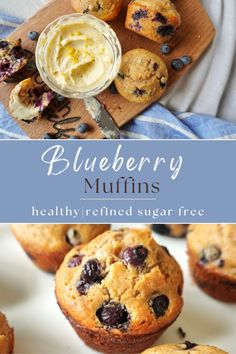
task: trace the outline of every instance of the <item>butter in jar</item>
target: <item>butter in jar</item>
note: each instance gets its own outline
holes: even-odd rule
[[[63,16],[47,27],[40,37],[36,49],[36,61],[39,72],[42,78],[51,89],[67,97],[86,97],[94,95],[104,90],[113,81],[119,70],[121,62],[121,49],[120,44],[113,30],[104,22],[90,15],[73,14],[71,15]]]

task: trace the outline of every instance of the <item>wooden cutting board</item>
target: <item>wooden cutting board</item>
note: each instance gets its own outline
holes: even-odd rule
[[[169,90],[171,85],[185,74],[204,52],[213,40],[215,34],[215,30],[207,14],[201,4],[199,0],[176,0],[176,6],[182,17],[182,24],[178,32],[170,43],[174,48],[170,55],[163,57],[169,69]],[[92,121],[85,109],[83,101],[79,100],[72,100],[57,108],[51,116],[43,117],[29,124],[17,121],[19,125],[26,133],[29,137],[34,139],[41,138],[46,133],[56,133],[55,128],[72,129],[76,128],[81,122],[85,122],[89,124],[90,128],[89,132],[79,137],[86,138],[97,139],[103,137],[95,122]],[[21,38],[23,43],[23,47],[34,53],[36,43],[28,40],[27,35],[29,31],[37,31],[41,32],[47,25],[58,17],[73,12],[71,5],[69,0],[55,0],[52,1],[17,29],[10,38],[16,39]],[[148,105],[130,103],[118,94],[111,94],[109,90],[106,90],[97,97],[104,105],[113,118],[119,128],[144,110]],[[122,46],[123,52],[127,51],[134,48],[144,48],[154,52],[160,55],[160,48],[158,44],[125,29],[124,25],[127,6],[129,1],[125,1],[123,10],[118,18],[110,24],[117,34]],[[170,67],[171,60],[185,54],[190,55],[193,59],[193,63],[180,72],[176,72]],[[0,99],[8,110],[9,95],[15,84],[3,83],[0,86]],[[74,135],[73,131],[68,133]]]

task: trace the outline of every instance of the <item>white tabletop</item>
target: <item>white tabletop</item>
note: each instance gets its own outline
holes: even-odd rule
[[[194,67],[191,72],[178,82],[175,87],[160,101],[169,108],[174,110],[183,112],[188,111],[198,113],[204,113],[218,116],[236,122],[236,67],[235,63],[236,53],[236,0],[202,0],[202,1],[214,24],[217,30],[217,35],[213,44],[201,60]],[[24,18],[28,18],[39,8],[49,0],[0,0],[0,12],[3,12]],[[178,5],[178,0],[175,4]]]

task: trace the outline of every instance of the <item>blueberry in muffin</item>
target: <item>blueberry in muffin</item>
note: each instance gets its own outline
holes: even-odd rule
[[[74,224],[75,225],[57,224],[52,224],[48,225],[44,224],[12,224],[12,230],[15,236],[27,254],[37,266],[43,270],[54,273],[58,268],[62,262],[67,252],[77,245],[85,244],[97,236],[110,228],[110,225]],[[71,264],[78,264],[78,259],[73,259]]]
[[[229,302],[236,302],[236,225],[222,224],[214,224],[210,225],[191,225],[189,229],[188,238],[188,245],[189,265],[193,277],[201,289],[209,295],[219,300]]]
[[[181,23],[181,19],[180,15],[177,11],[175,5],[169,0],[134,0],[129,3],[125,26],[126,28],[161,44],[164,43],[172,37],[175,33],[179,27]]]
[[[30,121],[36,118],[40,117],[45,108],[47,108],[50,103],[55,96],[53,92],[49,90],[45,91],[42,87],[33,82],[32,78],[29,78],[22,81],[18,84],[15,87],[12,91],[10,97],[9,105],[11,114],[15,119],[20,120]]]
[[[145,49],[133,49],[124,54],[122,59],[122,63],[119,74],[115,80],[115,84],[118,91],[122,96],[131,102],[140,103],[147,103],[156,100],[162,96],[166,90],[168,78],[168,70],[163,60],[155,54]]]
[[[67,254],[63,263],[56,274],[56,295],[58,303],[62,311],[77,333],[86,344],[104,353],[137,353],[149,347],[176,319],[180,313],[183,304],[182,295],[183,279],[181,269],[175,260],[164,247],[158,245],[151,236],[151,231],[146,229],[125,229],[116,231],[108,231],[94,239],[87,245],[75,247],[72,251]]]
[[[119,14],[122,7],[124,1],[122,0],[71,0],[72,7],[73,7],[75,11],[84,14],[90,14],[99,18],[105,21],[110,21],[116,18]]]
[[[26,52],[24,50],[21,45],[21,41],[20,39],[16,41],[11,41],[4,39],[0,39],[0,82],[1,82],[7,79],[16,73],[24,67],[27,63],[29,59]]]

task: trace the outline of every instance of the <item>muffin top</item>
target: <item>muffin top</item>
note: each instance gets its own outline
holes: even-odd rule
[[[199,263],[208,269],[218,273],[227,275],[236,279],[236,225],[226,224],[214,224],[210,225],[204,224],[199,225],[191,225],[189,229],[188,238],[188,247],[190,255],[194,257]]]
[[[168,76],[168,71],[165,63],[159,56],[145,49],[133,49],[123,55],[121,69],[115,81],[116,86],[120,94],[133,101],[141,102],[144,100],[158,98],[163,94],[167,86]]]
[[[99,234],[107,230],[109,227],[108,225],[76,224],[71,225],[65,224],[12,224],[12,230],[18,240],[23,244],[29,244],[32,250],[36,251],[35,252],[43,250],[50,252],[67,252],[73,247],[77,245],[89,242],[92,239]]]
[[[147,7],[151,10],[156,12],[157,14],[156,18],[152,20],[154,21],[155,20],[164,24],[166,24],[168,19],[174,21],[176,21],[176,25],[179,25],[180,20],[180,16],[176,9],[175,5],[174,4],[171,0],[132,0],[130,4],[132,7],[132,4],[137,5],[141,7]],[[146,18],[144,16],[140,18]],[[177,20],[176,18],[177,15]],[[139,16],[140,17],[140,13]]]
[[[165,77],[165,83],[167,82],[168,72],[165,64],[160,57],[153,53],[145,49],[133,49],[124,54],[122,61],[121,74],[124,75],[128,82],[140,84],[141,83],[146,84],[153,84],[158,82]]]
[[[76,11],[85,14],[90,14],[104,20],[109,20],[113,18],[115,13],[120,10],[120,8],[124,0],[72,0],[72,5]]]
[[[199,345],[192,343],[186,341],[185,343],[181,344],[167,344],[154,347],[147,350],[142,353],[143,354],[182,354],[183,352],[187,354],[217,354],[228,354],[228,353],[219,349],[215,347],[202,345]]]
[[[173,2],[169,0],[132,0],[129,5],[129,15],[127,19],[130,28],[135,30],[138,32],[149,32],[150,30],[154,31],[155,35],[160,37],[167,38],[174,34],[175,30],[180,26],[181,22],[181,18]]]
[[[8,354],[12,352],[13,342],[13,332],[11,328],[9,326],[6,318],[0,311],[0,353],[3,354]]]
[[[116,231],[109,231],[99,236],[88,244],[82,247],[77,247],[68,253],[56,276],[56,293],[59,304],[63,311],[75,322],[81,326],[96,331],[105,331],[109,330],[115,333],[143,334],[155,332],[172,323],[180,312],[183,302],[181,295],[182,291],[183,281],[181,269],[175,260],[169,253],[167,249],[157,244],[152,237],[150,230],[125,229]]]

